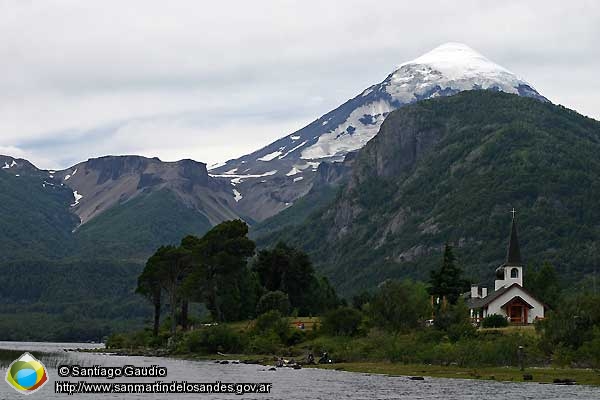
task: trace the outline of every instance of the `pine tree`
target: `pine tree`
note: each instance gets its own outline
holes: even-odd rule
[[[429,290],[430,294],[441,299],[446,298],[450,304],[455,304],[462,293],[469,289],[469,282],[462,277],[463,273],[462,269],[457,264],[451,245],[447,243],[445,245],[442,264],[439,269],[431,271],[430,284],[431,285]]]

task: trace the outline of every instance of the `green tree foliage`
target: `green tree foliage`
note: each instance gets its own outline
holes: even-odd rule
[[[153,336],[157,337],[160,324],[162,289],[160,278],[161,256],[165,249],[161,248],[153,255],[149,258],[144,269],[138,279],[138,284],[136,289],[136,293],[140,294],[147,298],[152,304],[154,309],[153,328]]]
[[[451,341],[456,341],[461,338],[474,336],[475,330],[476,330],[471,323],[469,310],[462,298],[459,298],[455,304],[450,304],[445,307],[441,307],[436,313],[434,323],[435,328],[444,331],[448,336]]]
[[[85,259],[56,261],[36,260],[8,263],[0,265],[0,335],[4,340],[27,341],[98,341],[116,331],[120,332],[141,329],[152,314],[152,309],[142,296],[132,295],[143,267],[135,263],[106,260]]]
[[[420,283],[415,283],[409,280],[400,281],[394,280],[388,280],[381,284],[370,303],[370,308],[371,318],[374,324],[391,331],[407,331],[421,326],[423,321],[429,318],[431,314],[430,298],[424,285]]]
[[[366,291],[363,291],[357,295],[352,296],[352,306],[358,310],[362,310],[365,305],[369,303],[372,299],[374,295],[370,292]]]
[[[174,335],[176,331],[177,317],[177,308],[181,300],[181,284],[186,275],[191,271],[191,252],[183,247],[167,246],[161,246],[156,252],[153,257],[156,264],[156,275],[160,283],[162,288],[167,294],[169,301],[171,324],[171,334]]]
[[[340,307],[326,313],[322,318],[322,330],[327,333],[334,336],[352,336],[358,333],[363,317],[362,312],[352,307]]]
[[[258,302],[256,311],[258,315],[263,314],[269,311],[279,311],[283,315],[288,315],[290,307],[290,303],[289,298],[287,294],[281,291],[275,291],[271,292],[267,292],[260,298]]]
[[[524,276],[524,287],[531,291],[539,300],[553,308],[559,303],[561,294],[561,289],[557,272],[553,265],[548,262],[544,262],[540,268],[532,267],[528,268],[527,272]]]
[[[431,286],[429,290],[430,294],[443,299],[445,297],[451,304],[455,304],[462,293],[469,289],[469,282],[463,278],[463,271],[457,264],[452,248],[447,242],[444,248],[442,264],[439,269],[431,271],[430,284]]]
[[[243,339],[241,335],[230,327],[223,325],[205,327],[193,331],[186,335],[182,345],[182,351],[187,352],[205,354],[216,354],[217,352],[234,353],[240,353],[243,349]]]
[[[187,206],[174,194],[166,190],[161,190],[154,192],[140,195],[107,210],[97,217],[79,227],[75,233],[77,252],[82,257],[105,257],[109,255],[114,258],[138,260],[147,258],[156,249],[161,245],[176,245],[185,234],[202,235],[212,227],[206,216],[194,209]]]
[[[186,279],[184,291],[193,298],[203,300],[215,321],[229,321],[244,318],[253,315],[256,302],[256,287],[254,279],[247,267],[247,259],[254,254],[255,244],[248,237],[248,226],[242,220],[224,221],[216,226],[199,239],[186,238],[183,245],[189,248],[193,256],[193,270]]]
[[[252,337],[250,344],[251,351],[267,353],[275,353],[280,351],[283,346],[291,344],[297,341],[296,334],[297,330],[292,330],[289,323],[288,319],[282,315],[279,311],[273,310],[261,315],[256,319],[254,327],[251,333]]]
[[[566,298],[554,309],[549,312],[546,319],[540,322],[537,327],[542,333],[543,341],[546,351],[552,352],[554,348],[562,346],[572,350],[576,350],[588,341],[594,340],[594,329],[600,329],[600,295],[594,295],[582,293]]]
[[[593,330],[591,337],[587,341],[583,342],[582,346],[578,350],[576,355],[578,360],[582,361],[588,366],[596,369],[600,369],[600,326],[596,325]]]
[[[69,204],[73,203],[73,194],[68,188],[57,185],[47,185],[42,182],[47,179],[47,175],[40,177],[23,175],[19,176],[7,169],[0,169],[0,220],[2,224],[0,231],[0,262],[46,258],[52,259],[69,255],[73,250],[72,230],[77,226],[78,219],[70,210]]]
[[[298,309],[300,314],[314,314],[337,304],[337,297],[326,279],[316,277],[311,261],[305,253],[280,242],[274,248],[260,251],[252,269],[257,273],[261,284],[269,291],[281,291],[288,294],[291,306]]]

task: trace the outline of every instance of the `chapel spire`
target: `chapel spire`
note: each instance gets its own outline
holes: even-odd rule
[[[516,212],[514,207],[511,212],[513,214],[511,230],[507,252],[506,265],[521,265],[522,261],[521,260],[520,249],[518,241],[517,229],[516,224],[516,218],[515,216]]]

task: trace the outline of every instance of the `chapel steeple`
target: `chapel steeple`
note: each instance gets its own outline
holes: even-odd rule
[[[516,224],[516,220],[515,216],[516,212],[514,209],[510,212],[513,214],[511,230],[507,252],[506,262],[505,265],[510,266],[517,266],[522,265],[522,262],[520,253],[520,249],[518,241],[517,229]]]
[[[521,257],[516,224],[515,209],[513,208],[511,212],[513,214],[510,234],[505,263],[504,263],[496,269],[495,292],[504,287],[508,287],[515,283],[523,287],[523,274]]]

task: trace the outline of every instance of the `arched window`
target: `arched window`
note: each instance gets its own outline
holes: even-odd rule
[[[511,278],[518,278],[519,276],[519,272],[517,268],[513,268],[512,270],[511,268]]]

